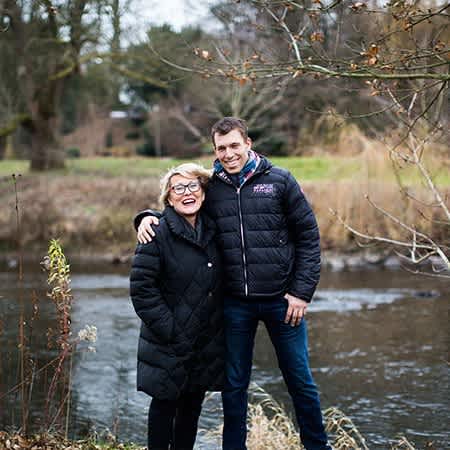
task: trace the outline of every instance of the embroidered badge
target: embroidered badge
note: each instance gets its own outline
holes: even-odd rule
[[[272,184],[257,184],[253,186],[253,193],[256,194],[260,194],[269,195],[274,193],[274,185]]]
[[[221,178],[226,181],[230,182],[231,181],[227,175],[222,171],[221,171],[217,173],[217,176]]]

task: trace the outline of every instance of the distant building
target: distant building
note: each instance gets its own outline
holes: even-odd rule
[[[126,111],[110,111],[110,115],[109,115],[111,119],[127,119],[129,115],[130,114]]]

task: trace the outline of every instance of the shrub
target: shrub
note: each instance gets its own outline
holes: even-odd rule
[[[80,158],[81,154],[80,149],[76,147],[71,147],[66,149],[66,156],[69,158]]]
[[[140,132],[136,130],[134,130],[126,133],[125,138],[128,140],[136,140],[140,138]]]
[[[113,137],[112,132],[113,131],[109,130],[106,135],[105,138],[105,145],[108,149],[109,148],[113,146]]]
[[[152,156],[156,156],[156,150],[152,142],[148,141],[136,147],[136,154],[140,155],[141,156],[145,156],[149,157]]]

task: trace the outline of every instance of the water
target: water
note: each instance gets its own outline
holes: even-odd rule
[[[316,300],[309,308],[308,319],[311,365],[315,379],[320,389],[323,409],[334,405],[349,415],[367,440],[370,448],[387,448],[400,435],[405,435],[420,448],[432,441],[435,448],[447,448],[449,443],[448,312],[450,293],[447,281],[416,276],[400,271],[368,271],[323,274]],[[74,361],[72,413],[72,433],[79,435],[94,428],[98,430],[111,429],[122,439],[145,443],[146,421],[149,397],[135,391],[136,351],[139,323],[128,297],[127,267],[99,266],[73,267],[72,287],[75,298],[72,319],[75,333],[87,324],[98,326],[97,353],[79,352]],[[22,296],[27,311],[31,311],[32,291],[39,299],[39,315],[33,323],[32,351],[44,362],[53,351],[46,348],[46,332],[49,326],[55,327],[53,305],[45,297],[45,274],[26,269],[23,291],[17,288],[17,269],[0,268],[0,310],[3,330],[0,334],[1,357],[0,384],[3,393],[16,381],[17,326],[20,308],[18,299]],[[275,356],[265,329],[261,326],[257,334],[252,381],[265,389],[292,414],[289,397],[278,369]],[[219,426],[221,418],[220,397],[213,394],[205,404],[200,423],[201,428],[210,429]],[[10,398],[0,404],[0,429],[11,424],[14,399]],[[198,440],[198,448],[212,449],[218,447],[202,434]],[[37,422],[42,414],[37,406],[32,418]],[[39,389],[36,390],[36,406],[39,400]]]

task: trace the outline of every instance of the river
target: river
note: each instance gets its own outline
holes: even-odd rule
[[[366,438],[369,448],[389,448],[399,435],[404,435],[420,449],[431,441],[436,449],[449,448],[448,310],[450,297],[449,281],[414,275],[401,270],[364,270],[343,272],[323,272],[316,298],[308,312],[310,355],[313,374],[321,392],[322,409],[336,406],[348,415]],[[146,395],[135,391],[136,363],[136,348],[139,324],[128,296],[128,266],[96,265],[81,264],[72,266],[72,285],[75,301],[73,306],[72,325],[75,334],[87,324],[96,326],[99,330],[95,353],[79,352],[74,359],[71,428],[73,435],[79,436],[87,431],[111,429],[123,440],[145,443],[146,417],[149,399]],[[0,310],[1,318],[0,345],[1,351],[0,386],[3,393],[17,382],[17,341],[20,303],[31,316],[33,294],[38,299],[39,313],[32,325],[33,335],[29,344],[38,361],[47,360],[53,351],[46,348],[48,326],[54,327],[54,306],[45,296],[45,273],[27,266],[22,287],[17,281],[17,268],[1,265],[0,270]],[[265,329],[261,325],[257,334],[252,381],[269,393],[292,414],[289,396],[277,367],[276,359]],[[205,404],[200,423],[202,429],[216,428],[221,420],[219,395],[212,395]],[[19,423],[17,403],[11,395],[0,403],[0,429]],[[200,449],[213,449],[218,447],[201,433],[196,446]],[[36,407],[32,412],[32,421],[39,423],[43,411]],[[37,404],[41,388],[37,385],[34,390]]]

